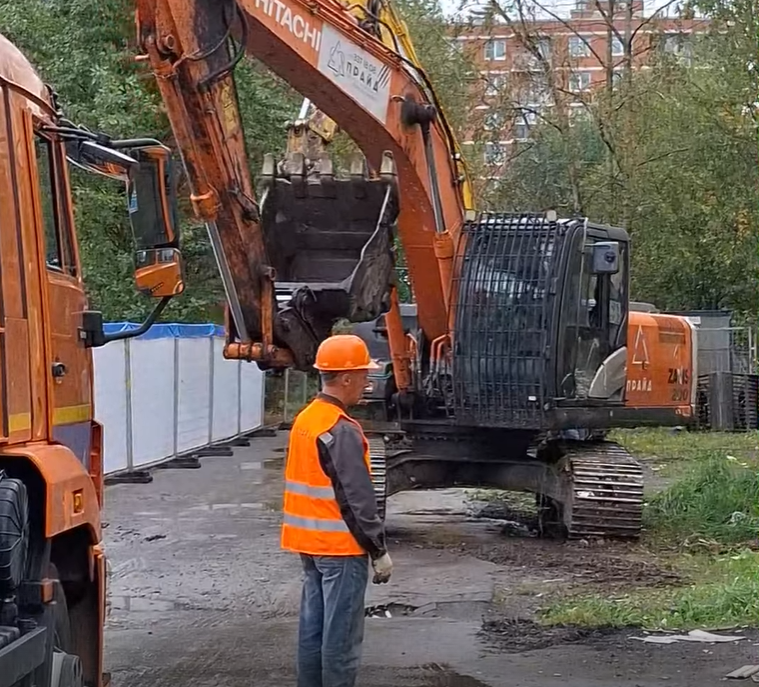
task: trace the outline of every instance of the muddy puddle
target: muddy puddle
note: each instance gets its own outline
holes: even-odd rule
[[[518,653],[577,643],[595,643],[620,634],[619,628],[593,628],[570,626],[544,626],[526,619],[500,619],[485,621],[478,635],[480,639],[490,650],[502,653]]]
[[[485,561],[510,570],[518,571],[518,578],[528,583],[537,581],[564,588],[579,586],[603,587],[608,590],[633,587],[654,588],[681,584],[686,581],[663,560],[655,560],[642,543],[600,539],[572,541],[540,537],[537,514],[534,509],[524,506],[523,499],[514,502],[471,503],[465,520],[472,525],[463,528],[462,523],[446,524],[441,517],[441,524],[422,530],[414,527],[399,532],[393,538],[398,544],[443,550]],[[484,527],[472,526],[481,523]]]

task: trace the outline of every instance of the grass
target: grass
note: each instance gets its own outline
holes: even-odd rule
[[[575,624],[593,626],[633,626],[684,630],[699,627],[713,628],[759,624],[759,553],[757,543],[759,535],[759,461],[757,457],[757,433],[739,434],[673,432],[657,429],[615,433],[615,438],[641,459],[658,461],[673,476],[673,483],[648,500],[644,513],[646,533],[643,542],[653,557],[666,556],[672,559],[675,568],[689,581],[686,585],[656,589],[630,589],[619,595],[580,594],[554,600],[541,612],[541,620],[548,624]]]
[[[712,629],[739,626],[756,625],[759,614],[759,576],[756,571],[759,564],[759,552],[744,550],[729,555],[707,560],[700,556],[690,561],[693,583],[685,587],[654,590],[634,590],[619,596],[587,595],[562,599],[542,611],[541,622],[548,624],[567,624],[620,627],[636,626],[651,629],[672,629],[685,630],[697,628]]]
[[[740,545],[756,539],[759,532],[759,484],[755,460],[751,463],[719,452],[706,452],[695,457],[693,463],[683,470],[682,476],[671,486],[650,499],[645,511],[646,528],[656,536],[670,543],[685,545],[695,540],[708,540],[724,546]]]
[[[742,461],[756,461],[759,454],[759,432],[736,433],[718,432],[692,432],[667,428],[618,430],[609,435],[611,439],[620,443],[635,456],[644,461],[657,463],[663,467],[666,474],[677,475],[684,464],[688,464],[715,453],[729,454]]]

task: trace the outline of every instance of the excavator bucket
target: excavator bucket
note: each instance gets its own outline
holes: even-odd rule
[[[329,334],[335,322],[344,318],[352,322],[370,321],[387,311],[395,273],[393,246],[395,223],[398,211],[396,175],[392,156],[386,154],[378,178],[368,178],[363,158],[352,162],[349,178],[337,178],[330,159],[325,153],[310,170],[302,153],[289,153],[278,166],[272,156],[266,156],[259,186],[261,222],[269,263],[275,270],[275,286],[279,309],[275,322],[275,336],[284,341],[293,353],[299,367],[311,366],[319,342]]]

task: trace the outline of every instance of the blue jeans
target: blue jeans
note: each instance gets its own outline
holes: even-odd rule
[[[305,574],[300,613],[298,653],[298,687],[355,687],[360,662],[364,630],[364,601],[368,580],[369,556],[312,556],[301,554]]]

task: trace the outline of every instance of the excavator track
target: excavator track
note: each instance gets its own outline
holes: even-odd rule
[[[370,456],[371,471],[380,519],[384,521],[386,513],[387,486],[386,447],[383,435],[369,435],[368,437]]]
[[[640,536],[642,524],[643,490],[643,475],[641,465],[621,446],[613,442],[585,442],[568,448],[563,459],[569,494],[568,500],[564,505],[564,521],[569,539],[575,539],[588,537],[635,538]]]

